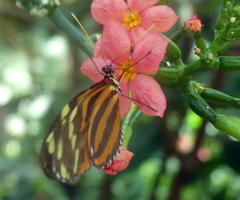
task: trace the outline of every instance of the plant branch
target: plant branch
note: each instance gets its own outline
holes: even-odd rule
[[[90,57],[92,57],[92,51],[93,47],[85,36],[85,35],[80,32],[62,13],[60,10],[61,9],[56,8],[56,9],[52,11],[49,15],[49,17],[58,27],[69,35],[74,42],[78,45],[80,49]]]

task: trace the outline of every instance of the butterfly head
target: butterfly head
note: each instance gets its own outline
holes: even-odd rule
[[[102,69],[103,72],[108,76],[112,75],[115,71],[115,69],[110,65],[106,65],[108,66],[104,66]]]

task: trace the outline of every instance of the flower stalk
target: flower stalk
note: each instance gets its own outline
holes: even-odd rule
[[[75,42],[84,53],[90,57],[92,56],[93,47],[91,43],[88,41],[87,37],[78,30],[63,14],[60,10],[61,9],[56,8],[48,15],[51,20],[62,30],[69,35],[71,39]]]
[[[130,111],[127,115],[123,120],[122,125],[122,130],[124,134],[123,137],[123,146],[125,146],[127,148],[129,142],[132,136],[132,131],[134,123],[136,123],[140,116],[141,116],[141,112],[133,103]]]
[[[175,43],[171,40],[170,39],[168,45],[166,55],[169,59],[176,60],[180,59],[182,57],[182,53],[180,49],[176,43]],[[167,38],[166,36],[165,38]]]
[[[201,48],[202,53],[203,52],[207,51],[207,47],[206,42],[203,38],[201,33],[199,32],[197,33],[194,34],[194,36],[196,45],[200,50]]]

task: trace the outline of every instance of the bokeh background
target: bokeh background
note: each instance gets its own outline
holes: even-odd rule
[[[107,176],[98,170],[93,169],[81,176],[78,182],[74,185],[63,184],[46,178],[41,170],[39,163],[39,153],[42,140],[46,134],[49,126],[62,107],[76,94],[93,84],[78,71],[81,63],[86,57],[72,41],[47,18],[37,18],[30,16],[23,10],[16,7],[14,0],[0,0],[0,200],[48,200],[52,199],[65,200],[71,199],[88,200],[235,200],[240,199],[240,143],[215,129],[212,125],[198,117],[187,107],[183,96],[174,88],[164,87],[168,102],[168,108],[164,119],[142,115],[134,126],[133,137],[128,147],[135,155],[128,169],[115,176]],[[175,32],[189,16],[196,14],[202,19],[204,26],[204,37],[209,41],[213,38],[215,20],[222,6],[221,0],[162,0],[161,3],[170,5],[180,17],[179,21],[170,34]],[[204,71],[193,76],[194,79],[199,81],[206,86],[218,89],[234,96],[240,97],[240,72]],[[90,34],[94,34],[101,31],[101,27],[94,22],[89,11],[91,0],[62,0],[61,8],[69,19],[76,23],[70,16],[70,11],[76,15]],[[184,62],[191,62],[196,59],[193,55],[194,44],[191,37],[185,37],[179,44],[184,54]],[[213,105],[215,109],[226,114],[240,117],[240,109],[217,105]],[[240,55],[240,48],[237,44],[224,55]]]

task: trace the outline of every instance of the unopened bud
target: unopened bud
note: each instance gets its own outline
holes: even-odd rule
[[[192,17],[186,21],[184,26],[185,30],[189,31],[190,32],[200,32],[202,28],[202,24],[200,19],[196,16],[194,16]]]
[[[200,54],[201,53],[201,49],[199,48],[195,48],[194,50],[196,54]]]

